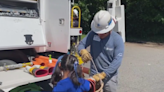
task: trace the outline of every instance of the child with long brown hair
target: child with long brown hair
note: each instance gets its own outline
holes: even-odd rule
[[[65,56],[60,56],[58,59],[58,61],[54,69],[54,71],[51,78],[51,83],[53,84],[54,88],[53,87],[53,92],[88,92],[90,89],[90,83],[89,81],[84,79],[83,77],[82,70],[79,64],[78,65],[78,60],[75,56],[67,54],[63,55]]]

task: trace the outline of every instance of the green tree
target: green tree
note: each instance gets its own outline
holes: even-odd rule
[[[164,10],[163,5],[164,7],[164,2],[161,0],[121,0],[121,3],[125,5],[125,15],[126,35],[127,40],[129,41],[134,39],[138,41],[149,41],[164,42],[164,36],[163,38],[164,32]],[[102,9],[106,9],[108,0],[75,0],[75,3],[81,8],[82,12],[82,20],[81,25],[83,29],[83,33],[85,34],[89,32],[87,31],[90,31],[90,24],[96,12]]]
[[[77,5],[81,8],[82,14],[82,20],[81,25],[83,29],[83,33],[85,34],[89,33],[87,32],[90,31],[90,25],[94,15],[95,15],[96,12],[102,9],[106,9],[107,3],[108,0],[75,0],[76,5]]]
[[[164,32],[164,14],[164,10],[163,5],[164,7],[164,2],[161,0],[126,0],[126,6],[127,4],[126,13],[126,32],[127,38],[128,40],[135,39],[145,41],[149,41],[164,42],[164,36],[163,38]]]

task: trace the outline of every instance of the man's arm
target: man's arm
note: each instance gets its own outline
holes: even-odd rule
[[[124,43],[121,37],[120,37],[116,39],[115,42],[114,55],[114,59],[113,60],[108,68],[109,69],[107,69],[104,71],[106,75],[107,80],[108,79],[111,79],[112,78],[112,74],[113,76],[117,70],[120,66],[123,58],[124,50]]]
[[[90,31],[85,38],[82,39],[79,44],[77,50],[78,48],[78,52],[80,55],[80,51],[83,49],[85,49],[91,44],[94,33],[91,31]]]

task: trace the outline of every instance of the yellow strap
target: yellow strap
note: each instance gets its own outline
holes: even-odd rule
[[[32,72],[34,68],[35,70],[35,67],[33,67],[29,69],[29,71],[32,75],[33,73]]]
[[[26,63],[23,63],[23,66],[21,67],[24,67],[32,65],[32,63],[30,62]]]
[[[40,66],[40,69],[42,69],[46,68],[46,66]]]
[[[25,63],[25,65],[31,65],[31,62],[27,62],[29,63]]]

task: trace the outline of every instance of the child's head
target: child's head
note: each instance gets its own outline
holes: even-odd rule
[[[51,83],[54,85],[56,85],[58,81],[59,82],[64,76],[62,75],[66,75],[67,77],[71,77],[70,78],[75,85],[80,85],[79,81],[78,83],[78,78],[82,78],[82,70],[80,66],[78,64],[78,60],[75,56],[67,54],[65,54],[62,58],[60,62],[55,68],[53,75],[52,73]],[[64,74],[61,73],[63,72]]]

